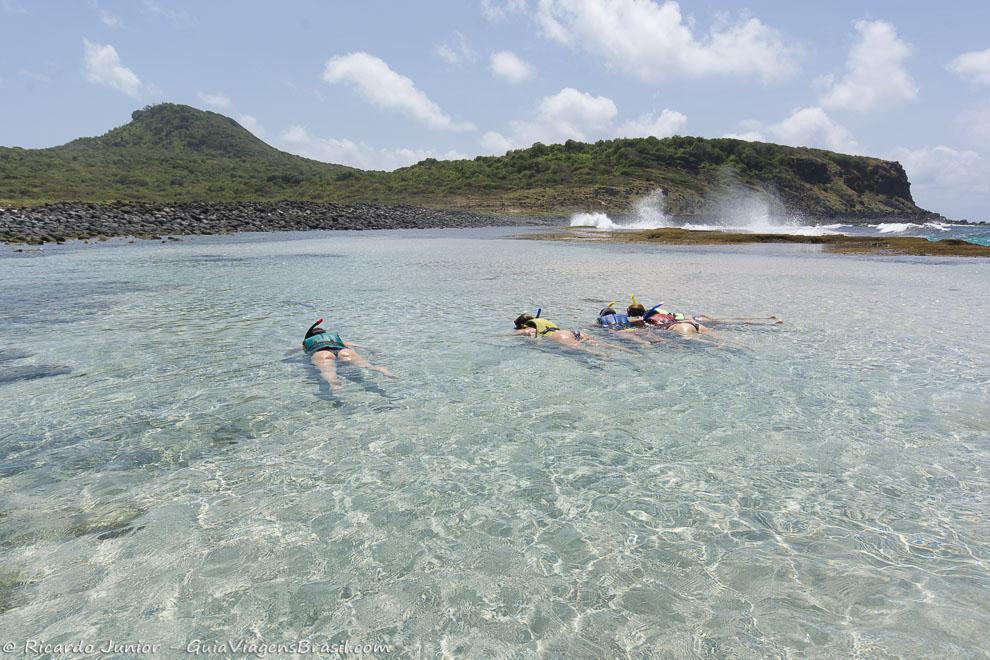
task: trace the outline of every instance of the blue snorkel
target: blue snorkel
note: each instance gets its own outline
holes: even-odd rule
[[[648,310],[644,316],[644,320],[649,318],[656,313],[656,311],[662,307],[664,303],[662,300],[660,303],[652,307]]]
[[[534,318],[540,318],[541,312],[542,312],[542,308],[538,308],[537,310]]]

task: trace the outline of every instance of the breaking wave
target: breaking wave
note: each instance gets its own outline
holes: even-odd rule
[[[876,224],[810,224],[806,218],[787,213],[782,203],[770,192],[757,190],[735,183],[731,183],[707,202],[707,215],[682,218],[672,217],[665,212],[665,196],[662,190],[658,189],[636,201],[631,213],[613,217],[603,212],[584,212],[572,214],[569,226],[608,231],[637,230],[663,228],[679,228],[688,230],[745,233],[789,234],[807,236],[817,236],[834,234],[865,235],[902,234],[944,238],[961,234],[962,239],[984,245],[989,239],[983,234],[968,236],[975,231],[964,225],[934,221],[922,223],[900,222],[888,222]]]
[[[664,211],[664,193],[658,189],[641,198],[635,203],[633,213],[621,222],[615,222],[604,212],[576,213],[570,217],[570,227],[587,227],[604,230],[619,230],[650,229],[675,226]]]
[[[601,230],[635,230],[671,227],[692,230],[762,233],[784,233],[804,235],[820,235],[832,233],[839,225],[818,226],[802,224],[797,218],[774,212],[774,207],[782,207],[778,200],[767,194],[740,187],[733,187],[717,199],[713,205],[714,213],[704,220],[686,221],[673,218],[666,214],[664,206],[665,194],[658,189],[636,201],[632,214],[614,219],[604,212],[585,212],[573,214],[570,219],[570,226],[590,228]]]
[[[928,230],[932,229],[940,231],[948,231],[952,228],[949,224],[937,222],[929,222],[924,224],[908,223],[882,223],[868,226],[876,229],[880,234],[891,233],[900,233],[908,231]]]

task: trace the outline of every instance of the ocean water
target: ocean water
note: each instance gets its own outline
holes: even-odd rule
[[[191,644],[325,642],[390,644],[393,657],[978,657],[990,646],[990,308],[985,301],[990,263],[967,259],[861,257],[825,254],[810,246],[671,247],[507,241],[508,229],[264,235],[55,248],[0,257],[0,631],[5,639],[58,643],[147,642],[161,645],[164,657],[182,657]],[[720,328],[720,345],[673,339],[633,354],[614,351],[606,361],[567,353],[508,334],[515,315],[536,308],[565,328],[587,326],[603,303],[633,293],[644,303],[719,315],[781,315],[785,326]],[[397,382],[341,369],[344,387],[329,392],[301,354],[286,355],[319,316],[401,377]]]

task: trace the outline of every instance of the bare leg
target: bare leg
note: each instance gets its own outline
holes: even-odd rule
[[[583,335],[581,342],[598,347],[605,347],[627,353],[636,354],[636,351],[624,346],[608,342],[600,341]],[[652,343],[637,337],[634,341],[647,345]]]
[[[360,368],[376,371],[383,374],[387,377],[395,379],[397,377],[384,367],[374,365],[369,362],[362,356],[355,351],[349,348],[340,350],[338,354],[339,359],[354,365]]]
[[[311,356],[311,362],[318,370],[322,379],[333,387],[338,387],[343,383],[336,374],[335,359],[332,353],[328,351],[318,351]]]
[[[614,336],[624,341],[632,342],[644,346],[648,346],[652,343],[642,336],[636,331],[621,331],[614,334]]]
[[[561,345],[574,350],[579,350],[603,359],[608,359],[608,354],[594,350],[587,346],[581,345],[595,343],[594,340],[585,338],[581,339],[576,338],[572,332],[568,330],[560,330],[544,336]]]

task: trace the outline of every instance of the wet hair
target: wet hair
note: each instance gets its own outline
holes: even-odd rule
[[[646,312],[645,307],[641,304],[637,303],[630,305],[627,309],[627,315],[631,317],[640,317],[645,316]]]
[[[519,315],[515,320],[514,323],[516,329],[521,329],[525,324],[527,322],[535,318],[533,315],[526,313]]]
[[[615,315],[616,313],[614,309],[610,307],[606,307],[599,311],[599,318],[610,315]]]

